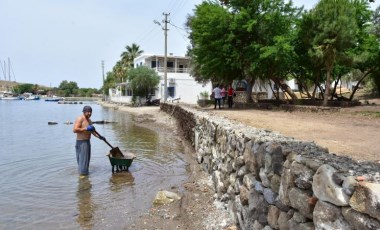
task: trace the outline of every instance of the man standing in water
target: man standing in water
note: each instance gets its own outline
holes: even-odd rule
[[[91,146],[90,139],[92,134],[100,139],[105,139],[96,133],[92,133],[96,130],[95,129],[90,118],[92,114],[92,108],[89,106],[84,106],[83,111],[83,115],[79,116],[74,123],[73,132],[77,134],[76,143],[75,150],[76,148],[76,155],[78,166],[79,175],[84,176],[89,174],[89,166],[91,154]]]

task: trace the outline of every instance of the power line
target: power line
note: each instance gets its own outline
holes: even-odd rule
[[[186,30],[186,29],[180,27],[175,25],[174,24],[170,22],[169,24],[178,29],[185,31],[187,34],[188,32]]]
[[[183,8],[183,5],[187,2],[184,0],[179,1],[177,0],[172,0],[176,3],[178,3],[176,8],[175,9],[176,4],[171,4],[172,8],[167,12],[173,12],[172,17],[173,19],[174,17],[175,19],[176,13],[180,11],[179,9]]]
[[[151,25],[151,29],[146,33],[143,33],[142,35],[138,37],[137,41],[139,41],[141,43],[147,40],[148,39],[152,38],[154,36],[149,36],[151,35],[153,31],[157,30],[157,27],[153,25]]]
[[[171,23],[168,24],[172,25],[175,28],[178,33],[186,43],[187,45],[191,45],[190,44],[189,37],[188,39],[189,34],[185,29],[177,26]],[[183,33],[184,31],[185,33],[185,34]],[[183,31],[180,31],[181,30]]]
[[[142,43],[148,41],[154,37],[155,36],[151,36],[157,29],[157,27],[153,25],[147,30],[148,31],[141,34],[141,35],[137,37],[137,41],[141,44]],[[165,7],[171,9],[165,12],[178,12],[178,8],[179,10],[186,2],[186,0],[181,0],[179,1],[177,0],[173,0],[169,2],[168,6],[171,6],[169,7]],[[171,14],[172,18],[174,14]]]

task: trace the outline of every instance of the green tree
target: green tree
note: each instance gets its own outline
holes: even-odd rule
[[[349,100],[352,100],[360,84],[362,83],[370,76],[372,77],[377,76],[376,72],[379,72],[380,52],[380,35],[376,31],[376,24],[378,23],[376,13],[371,11],[368,2],[363,0],[357,0],[353,1],[356,11],[356,21],[358,26],[357,41],[356,45],[351,49],[349,53],[353,58],[353,65],[352,65],[355,70],[359,70],[356,76],[357,83],[354,87],[350,96]]]
[[[195,15],[189,18],[188,16],[187,25],[191,32],[189,36],[192,44],[193,44],[188,53],[192,58],[192,74],[198,82],[204,82],[210,80],[214,82],[226,82],[231,81],[237,78],[241,78],[238,67],[236,69],[236,60],[232,59],[231,53],[234,48],[229,38],[231,34],[230,30],[231,14],[219,4],[216,2],[204,2],[197,6],[195,11]]]
[[[291,3],[285,3],[281,0],[274,1],[262,1],[258,8],[254,12],[256,20],[259,22],[254,28],[256,36],[250,46],[255,45],[258,49],[259,58],[251,59],[251,65],[250,67],[255,69],[254,75],[258,73],[258,77],[264,80],[271,80],[283,90],[289,94],[293,100],[296,100],[297,98],[289,86],[285,82],[288,78],[289,71],[295,64],[296,58],[296,54],[294,50],[293,41],[296,34],[294,29],[295,23],[300,16],[300,9],[293,7]]]
[[[20,84],[15,87],[15,91],[21,94],[25,93],[26,92],[33,92],[34,86],[33,84],[28,84],[28,83],[26,84]]]
[[[114,88],[115,87],[117,82],[116,77],[114,72],[107,72],[106,74],[106,78],[104,82],[104,84],[102,88],[102,91],[104,87],[104,91],[106,95],[109,95],[109,90],[110,88]]]
[[[84,97],[92,97],[93,94],[99,93],[100,92],[96,89],[92,88],[80,88],[79,90],[78,88],[77,95],[77,96]]]
[[[347,51],[354,46],[357,40],[356,34],[358,30],[357,24],[355,18],[356,18],[355,9],[349,0],[321,0],[311,12],[313,15],[313,21],[315,24],[316,33],[313,39],[313,47],[310,51],[310,53],[314,58],[318,58],[323,61],[326,73],[326,79],[324,96],[323,105],[326,106],[329,98],[332,78],[332,71],[338,59],[347,58]]]
[[[380,64],[380,53],[378,50],[377,54],[378,55],[374,57],[374,62],[378,63],[372,66],[376,67],[371,75],[370,75],[374,84],[375,88],[375,93],[376,91],[377,95],[380,95],[380,69],[378,64],[379,62]],[[372,33],[378,44],[380,44],[380,6],[378,6],[374,12],[373,15],[372,20],[372,24],[373,28],[372,29]],[[373,48],[380,48],[379,45],[377,47],[375,44]]]
[[[127,74],[127,70],[128,69],[124,68],[122,61],[118,61],[114,67],[113,66],[113,71],[116,81],[119,83],[123,82],[126,78]]]
[[[134,59],[140,55],[145,51],[141,50],[140,51],[140,46],[133,42],[131,46],[126,45],[128,46],[125,47],[126,51],[125,50],[121,55],[121,60],[124,66],[129,68],[133,68]]]
[[[249,87],[247,93],[247,100],[251,99],[252,86],[254,85],[256,79],[266,80],[270,79],[276,82],[286,91],[291,90],[283,82],[288,72],[295,54],[291,43],[295,18],[299,16],[299,10],[293,7],[291,3],[285,4],[283,0],[266,1],[266,0],[249,1],[241,0],[233,0],[229,1],[223,1],[223,6],[215,2],[204,2],[196,8],[194,16],[189,18],[187,23],[191,31],[190,38],[192,42],[192,46],[189,52],[195,65],[196,76],[202,76],[203,80],[210,79],[208,80],[226,82],[236,79],[246,79],[249,83]]]
[[[313,15],[309,12],[303,12],[301,19],[297,22],[296,31],[296,36],[293,42],[293,46],[295,47],[295,54],[296,52],[294,67],[293,65],[290,72],[297,81],[299,87],[300,93],[306,94],[310,98],[314,100],[316,96],[317,89],[321,87],[320,84],[323,79],[322,78],[321,70],[323,67],[323,63],[320,59],[316,59],[311,57],[308,52],[312,47],[312,43],[313,39],[316,35],[315,26],[313,22]],[[314,87],[312,94],[310,94],[310,87]]]
[[[373,22],[373,32],[379,39],[380,37],[380,6],[378,6],[374,12],[373,15],[372,24]]]
[[[121,59],[117,62],[113,68],[113,72],[116,80],[120,83],[124,81],[128,78],[128,72],[132,67],[133,69],[134,60],[136,57],[143,53],[143,50],[140,50],[140,47],[136,44],[134,43],[130,46],[127,45],[125,48],[127,50],[125,51],[120,55]]]
[[[76,82],[71,81],[69,82],[66,80],[65,80],[61,82],[58,88],[59,88],[60,95],[63,96],[68,97],[66,96],[76,95],[76,93],[79,88]]]
[[[128,77],[129,82],[134,96],[138,96],[143,97],[148,96],[150,90],[155,88],[159,82],[159,78],[160,79],[158,75],[154,70],[147,67],[142,66],[134,69],[130,70]]]

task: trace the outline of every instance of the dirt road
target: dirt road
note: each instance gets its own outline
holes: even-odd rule
[[[291,112],[268,110],[246,109],[242,110],[232,109],[215,109],[211,107],[203,109],[211,114],[224,117],[253,127],[260,128],[277,132],[285,136],[293,137],[299,140],[312,141],[319,145],[328,149],[330,153],[334,153],[338,155],[347,155],[357,160],[380,161],[380,152],[379,148],[380,142],[380,99],[369,102],[376,104],[372,105],[360,106],[349,108],[343,108],[338,112]]]

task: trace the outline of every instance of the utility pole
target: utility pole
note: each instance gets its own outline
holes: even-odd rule
[[[102,91],[103,97],[102,95],[102,100],[105,101],[105,88],[103,87],[105,87],[104,83],[105,85],[104,74],[104,60],[101,61],[102,71],[103,84],[102,88],[103,90]]]
[[[163,14],[165,17],[164,23],[165,23],[164,35],[165,37],[165,45],[164,68],[164,98],[164,102],[166,102],[168,97],[167,80],[167,30],[168,32],[167,25],[168,22],[167,17],[171,14],[169,13],[163,13]]]
[[[167,31],[168,31],[167,27],[167,23],[171,22],[169,21],[168,20],[168,16],[171,14],[169,13],[164,13],[162,14],[166,17],[165,18],[162,22],[164,23],[164,27],[162,28],[164,31],[165,42],[164,61],[164,102],[166,102],[168,97],[167,82]],[[157,22],[159,21],[154,20],[154,24],[155,23],[161,26],[161,23]]]

